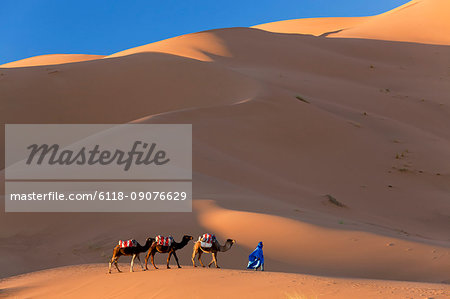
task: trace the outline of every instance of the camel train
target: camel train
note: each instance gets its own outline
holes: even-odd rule
[[[154,262],[154,257],[156,253],[168,253],[166,265],[169,270],[170,268],[169,264],[172,254],[175,258],[178,268],[181,268],[176,252],[177,251],[185,247],[193,237],[188,235],[184,235],[179,243],[175,241],[172,236],[166,237],[159,235],[154,238],[147,238],[145,243],[142,247],[135,239],[125,240],[126,241],[120,240],[113,250],[113,254],[109,262],[109,269],[108,273],[111,273],[112,265],[114,265],[119,272],[123,272],[118,268],[118,260],[120,256],[132,256],[130,267],[130,272],[133,272],[134,260],[137,259],[143,271],[148,270],[148,259],[151,258],[151,262],[154,268],[158,269]],[[212,259],[208,266],[209,267],[214,263],[215,267],[219,268],[217,261],[217,252],[225,252],[229,250],[236,241],[232,239],[227,239],[224,245],[220,245],[214,234],[205,233],[194,242],[192,258],[193,267],[196,267],[195,260],[196,255],[198,255],[198,260],[202,267],[205,267],[201,259],[202,253],[208,253],[212,254]],[[145,268],[140,259],[140,254],[147,252],[145,260]]]

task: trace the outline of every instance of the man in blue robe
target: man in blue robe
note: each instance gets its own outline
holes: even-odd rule
[[[249,256],[249,260],[248,264],[247,269],[254,269],[257,271],[261,266],[261,271],[264,271],[264,259],[263,252],[262,247],[263,249],[263,243],[261,242],[259,242],[256,248]]]

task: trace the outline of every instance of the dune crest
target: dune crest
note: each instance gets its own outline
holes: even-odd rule
[[[176,37],[130,49],[119,52],[106,57],[107,58],[119,57],[138,53],[153,52],[157,52],[185,57],[203,61],[212,61],[211,55],[216,56],[229,57],[231,54],[221,39],[211,32],[206,31],[204,32],[194,33]]]
[[[317,36],[324,36],[354,27],[370,19],[370,17],[326,17],[322,18],[314,18],[296,19],[273,22],[254,26],[252,28],[278,33],[301,34],[305,34]]]
[[[322,18],[293,20],[270,23],[253,26],[256,28],[273,32],[321,35],[325,35],[329,37],[356,38],[361,38],[433,44],[450,45],[450,1],[442,0],[413,0],[399,7],[385,13],[374,16],[362,18]]]
[[[51,54],[45,55],[35,56],[16,61],[0,65],[0,68],[7,68],[28,67],[35,66],[54,65],[85,61],[100,59],[105,56],[99,55],[75,54]]]

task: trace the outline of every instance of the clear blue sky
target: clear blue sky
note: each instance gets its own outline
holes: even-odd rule
[[[240,1],[168,0],[151,1],[133,0],[18,0],[0,0],[0,64],[37,55],[59,53],[108,54],[129,48],[180,35],[215,28],[249,26],[279,20],[313,17],[340,16],[362,16],[378,14],[404,4],[409,0],[263,0]]]

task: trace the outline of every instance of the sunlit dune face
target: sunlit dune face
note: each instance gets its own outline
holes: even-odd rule
[[[254,27],[260,29],[273,32],[282,33],[308,34],[319,36],[346,38],[359,38],[411,42],[445,45],[450,45],[450,1],[434,0],[415,0],[407,3],[397,8],[382,14],[368,17],[342,18],[320,18],[289,20],[258,25]]]
[[[153,52],[157,52],[180,56],[194,59],[202,61],[213,61],[212,56],[231,57],[231,53],[222,39],[212,32],[202,32],[200,33],[190,34],[169,39],[120,52],[107,57],[118,57],[138,53]]]
[[[56,65],[70,63],[86,61],[100,59],[105,56],[99,55],[95,55],[73,54],[53,54],[51,55],[46,55],[36,56],[16,61],[0,65],[1,68],[6,68],[27,67],[48,65]]]

